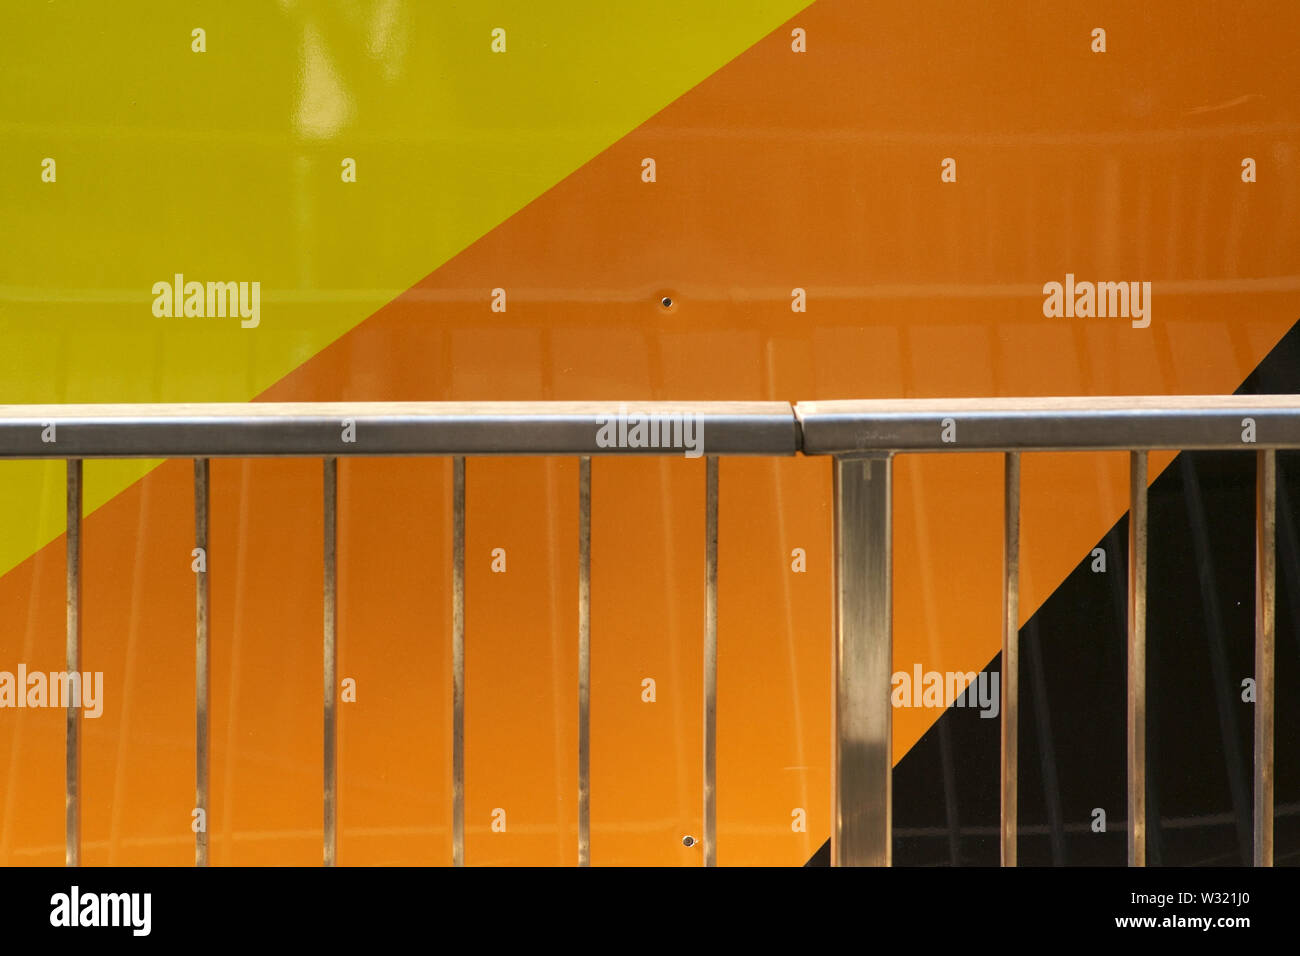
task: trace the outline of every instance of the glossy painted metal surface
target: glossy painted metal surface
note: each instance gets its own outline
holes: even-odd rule
[[[1221,394],[1236,390],[1300,316],[1300,79],[1294,66],[1297,5],[1162,0],[1098,10],[1095,24],[1052,6],[951,1],[886,7],[847,0],[610,4],[228,3],[165,10],[131,3],[10,5],[0,46],[0,401],[11,403],[754,400]],[[560,457],[477,461],[461,562],[473,641],[459,683],[475,687],[460,733],[469,788],[453,800],[452,470],[440,461],[369,460],[362,449],[304,446],[305,460],[213,460],[210,540],[224,554],[211,573],[211,864],[309,865],[320,861],[320,511],[318,458],[347,455],[338,517],[340,673],[358,678],[358,701],[339,704],[339,863],[421,863],[454,857],[448,807],[462,807],[461,847],[476,864],[576,861],[577,646],[575,457],[597,451],[548,439]],[[718,863],[801,864],[830,834],[831,477],[823,462],[731,459],[719,543]],[[700,765],[703,461],[610,458],[593,505],[591,862],[699,865]],[[87,726],[83,788],[86,863],[187,864],[194,853],[191,730],[190,573],[191,468],[142,459],[85,464],[85,667],[105,674],[105,711]],[[1000,446],[992,454],[899,456],[894,463],[896,657],[942,671],[982,670],[999,652]],[[13,453],[48,457],[0,465],[0,668],[64,666],[63,466],[27,424]],[[1020,622],[1033,614],[1128,507],[1127,448],[1024,458]],[[0,711],[0,778],[23,781],[0,798],[0,863],[58,863],[64,847],[62,714]],[[1045,282],[1151,281],[1150,318],[1045,315]],[[155,308],[155,285],[260,282],[258,319]],[[903,706],[892,712],[893,754],[902,761],[943,711]],[[629,778],[642,785],[610,802],[599,795]],[[728,656],[728,634],[744,635],[745,659]],[[494,548],[508,553],[509,571],[492,571]],[[1153,479],[1172,456],[1151,454]]]

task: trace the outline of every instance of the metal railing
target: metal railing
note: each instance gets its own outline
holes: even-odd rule
[[[833,714],[831,849],[833,865],[891,864],[892,461],[898,453],[1001,452],[1005,461],[1001,725],[1001,860],[1015,866],[1017,845],[1020,454],[1041,451],[1128,451],[1130,455],[1127,724],[1128,856],[1130,865],[1146,864],[1146,691],[1147,453],[1152,450],[1248,450],[1257,454],[1254,782],[1254,864],[1273,863],[1273,779],[1276,449],[1300,448],[1300,396],[1180,396],[1152,397],[697,403],[340,403],[0,406],[0,458],[67,460],[67,671],[81,671],[82,460],[89,458],[193,458],[196,547],[207,549],[210,457],[319,457],[324,468],[323,862],[333,866],[336,856],[337,458],[351,456],[444,456],[453,458],[452,691],[452,863],[464,865],[465,535],[465,457],[493,455],[546,455],[579,457],[578,864],[590,865],[590,561],[591,457],[610,454],[681,455],[680,430],[652,443],[609,442],[609,421],[695,423],[706,462],[703,794],[703,863],[716,866],[716,770],[718,458],[727,455],[827,456],[833,468],[834,552]],[[196,574],[196,808],[208,809],[209,713],[208,578],[202,569]],[[69,701],[66,730],[66,864],[81,863],[80,710]],[[206,827],[195,835],[195,865],[208,864]]]

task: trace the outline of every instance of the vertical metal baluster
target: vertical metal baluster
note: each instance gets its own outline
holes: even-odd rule
[[[1001,798],[1001,864],[1011,868],[1017,865],[1018,813],[1019,621],[1020,483],[1020,453],[1009,452],[1004,455],[1004,481],[1003,606],[1000,780]]]
[[[892,712],[890,700],[892,665],[892,457],[884,456],[833,459],[834,561],[833,719],[831,861],[833,866],[890,866],[892,859]]]
[[[590,531],[591,509],[591,460],[589,456],[581,456],[579,466],[579,620],[578,677],[578,866],[590,866]]]
[[[209,760],[209,588],[208,582],[209,459],[194,459],[194,495],[195,547],[200,550],[201,561],[196,572],[195,700],[196,704],[196,788],[195,807],[202,811],[202,826],[195,834],[195,866],[208,866]]]
[[[1146,866],[1146,589],[1147,567],[1147,497],[1148,457],[1146,451],[1133,451],[1130,455],[1130,503],[1128,557],[1128,591],[1127,768],[1128,862],[1131,867]]]
[[[1256,610],[1255,655],[1256,698],[1254,732],[1254,811],[1253,860],[1255,866],[1273,867],[1274,785],[1274,714],[1275,690],[1274,645],[1275,640],[1276,516],[1276,453],[1272,448],[1257,452],[1256,577]]]
[[[324,815],[323,858],[324,866],[334,866],[336,861],[337,837],[336,827],[337,793],[336,769],[337,751],[336,701],[337,693],[337,578],[336,558],[337,540],[337,458],[327,456],[324,460],[324,615],[323,707],[324,749],[323,777]]]
[[[464,616],[465,610],[465,458],[457,456],[453,458],[453,584],[452,605],[453,627],[452,642],[453,674],[453,719],[452,732],[453,792],[452,796],[453,866],[464,866],[464,782],[465,626]]]
[[[1227,780],[1231,805],[1232,822],[1242,863],[1248,865],[1252,857],[1251,789],[1250,748],[1243,752],[1239,738],[1236,705],[1239,701],[1237,679],[1228,660],[1229,630],[1221,604],[1209,527],[1209,510],[1204,503],[1196,453],[1183,452],[1177,458],[1192,541],[1192,557],[1196,565],[1200,603],[1207,637],[1210,669],[1221,747],[1220,754]]]
[[[68,458],[66,488],[66,670],[70,677],[81,673],[81,556],[82,460]],[[70,695],[66,709],[65,820],[65,864],[70,867],[81,865],[80,768],[81,763],[80,732],[80,700]]]
[[[717,550],[718,528],[718,457],[708,455],[706,467],[706,549],[704,674],[703,860],[705,867],[716,867],[716,705],[717,683]]]

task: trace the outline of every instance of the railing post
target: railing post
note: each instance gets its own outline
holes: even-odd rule
[[[1253,864],[1260,867],[1273,867],[1274,781],[1274,719],[1275,685],[1274,646],[1275,637],[1276,519],[1276,452],[1271,448],[1257,453],[1255,670],[1256,692],[1254,731],[1254,807]]]
[[[1146,451],[1132,451],[1130,457],[1130,496],[1128,574],[1127,682],[1127,770],[1128,862],[1131,867],[1146,866],[1146,620],[1148,456]]]
[[[703,866],[711,867],[717,866],[716,827],[716,713],[718,636],[717,631],[717,563],[719,484],[719,464],[717,456],[707,456],[706,463],[705,605],[703,678],[704,682],[703,735]]]
[[[465,458],[458,455],[453,458],[452,601],[452,823],[452,866],[464,866],[465,852],[464,803],[465,789],[464,755],[465,751],[465,525],[466,480]]]
[[[323,866],[335,866],[337,847],[337,727],[336,715],[337,679],[337,458],[326,457],[323,464],[324,572],[323,592],[324,602],[323,655],[323,824]]]
[[[209,763],[210,709],[209,615],[208,553],[209,545],[209,461],[205,458],[194,459],[194,490],[195,546],[199,553],[197,569],[195,573],[196,587],[195,682],[196,753],[195,806],[201,813],[201,826],[195,833],[195,866],[208,866]]]
[[[1019,566],[1020,544],[1020,453],[1008,451],[1004,458],[1004,501],[1002,671],[1001,690],[1000,797],[1000,857],[1002,866],[1015,867],[1018,859],[1018,800],[1019,660]]]
[[[579,568],[578,725],[578,866],[583,867],[590,866],[590,573],[591,459],[588,455],[579,458]]]
[[[890,698],[892,662],[892,456],[887,454],[867,457],[836,457],[833,464],[834,552],[833,722],[831,854],[833,866],[889,866],[892,858],[892,718]]]
[[[83,464],[81,459],[68,459],[66,489],[66,668],[68,675],[81,675],[81,652],[82,542]],[[65,864],[71,867],[81,865],[81,704],[80,695],[69,695],[66,713],[65,777]]]

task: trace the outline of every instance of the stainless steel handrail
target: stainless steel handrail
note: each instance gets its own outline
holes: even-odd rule
[[[288,403],[133,405],[0,406],[0,458],[45,459],[88,458],[413,456],[682,454],[682,445],[602,444],[601,427],[607,423],[627,425],[647,419],[672,422],[690,415],[710,455],[794,455],[799,449],[799,430],[791,404],[778,402],[397,402],[389,403]]]
[[[919,452],[1152,450],[1161,449],[1193,450],[1300,447],[1300,396],[1171,396],[1147,397],[944,399],[799,402],[793,406],[803,434],[801,451],[809,455]],[[1250,441],[1242,441],[1245,428],[1252,429]]]
[[[465,457],[492,455],[579,455],[579,861],[589,864],[589,599],[591,456],[632,454],[706,457],[706,531],[703,839],[706,865],[715,864],[718,457],[733,455],[828,455],[834,466],[834,718],[831,859],[837,865],[887,865],[891,862],[892,464],[897,453],[1000,451],[1005,458],[1001,790],[1002,863],[1016,864],[1020,458],[1021,452],[1123,450],[1130,452],[1127,726],[1129,863],[1145,864],[1145,698],[1147,451],[1154,449],[1238,449],[1257,454],[1254,805],[1254,863],[1272,866],[1276,449],[1300,448],[1300,395],[759,402],[673,402],[301,403],[0,406],[0,458],[67,460],[68,671],[78,671],[81,651],[81,460],[88,458],[195,458],[196,546],[207,549],[208,459],[215,457],[320,457],[325,470],[324,661],[324,862],[335,859],[335,600],[336,458],[348,456],[448,456],[453,458],[453,864],[464,865],[464,575]],[[208,575],[196,578],[196,794],[204,814],[208,783]],[[70,866],[80,862],[80,714],[71,703],[67,714],[66,857]],[[682,428],[637,433],[637,423],[682,424],[688,415],[699,441],[682,446]],[[207,864],[206,832],[196,833],[196,865]]]

